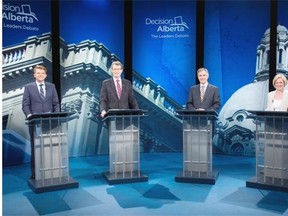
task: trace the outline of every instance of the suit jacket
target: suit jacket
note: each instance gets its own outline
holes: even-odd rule
[[[26,117],[30,114],[42,113],[59,112],[60,112],[59,100],[58,97],[55,86],[54,84],[47,82],[45,82],[45,88],[46,92],[45,97],[42,101],[36,82],[33,82],[26,85],[24,91],[22,103],[22,109]]]
[[[110,109],[139,109],[138,104],[134,95],[132,85],[130,81],[125,79],[122,79],[122,91],[120,99],[118,97],[117,91],[114,82],[113,78],[108,79],[103,81],[100,93],[100,114],[103,110],[107,111]]]
[[[219,92],[217,87],[210,84],[208,84],[206,89],[204,97],[203,102],[201,102],[200,93],[200,84],[193,86],[190,88],[188,100],[186,106],[187,109],[190,110],[202,109],[207,110],[213,110],[217,111],[219,109],[220,105],[220,97]]]
[[[279,111],[288,111],[287,108],[288,110],[288,91],[284,89],[283,96],[280,107]],[[277,90],[273,91],[272,91],[268,93],[267,106],[266,111],[274,111],[273,104],[274,98],[276,91]]]

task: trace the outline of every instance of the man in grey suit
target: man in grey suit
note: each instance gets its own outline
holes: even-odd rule
[[[24,91],[22,103],[22,109],[26,117],[29,118],[32,114],[36,114],[56,112],[60,112],[59,100],[56,89],[54,84],[44,81],[47,76],[47,68],[41,65],[36,65],[34,68],[34,75],[35,81],[26,85]],[[30,178],[33,179],[35,178],[35,172],[34,149],[34,142],[33,129],[33,125],[29,125],[29,130],[31,141],[31,172],[32,174]]]
[[[197,76],[200,83],[197,85],[191,87],[189,93],[188,102],[187,100],[186,108],[189,110],[213,110],[217,111],[220,107],[220,97],[219,92],[217,87],[208,83],[209,73],[207,69],[205,68],[199,68],[197,71]]]
[[[112,78],[107,79],[103,81],[100,93],[100,115],[102,118],[105,117],[106,112],[110,109],[139,109],[138,104],[134,95],[132,85],[130,81],[125,79],[120,78],[123,71],[123,67],[122,63],[118,61],[114,61],[111,66],[112,76]]]

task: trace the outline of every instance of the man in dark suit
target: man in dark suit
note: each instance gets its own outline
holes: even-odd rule
[[[112,76],[113,77],[103,81],[100,94],[100,116],[103,118],[108,110],[111,109],[139,109],[138,104],[134,95],[132,85],[130,81],[125,79],[120,78],[123,71],[123,66],[121,62],[117,61],[114,61],[111,66]]]
[[[60,111],[59,101],[56,89],[54,84],[44,81],[47,76],[47,68],[41,65],[36,65],[34,68],[34,74],[35,82],[30,83],[25,86],[22,103],[22,109],[26,117],[29,118],[33,114],[57,112],[61,112]],[[29,130],[31,141],[31,179],[35,178],[34,142],[33,129],[33,125],[29,125]]]
[[[205,68],[199,68],[197,71],[197,76],[200,83],[197,85],[191,87],[189,93],[188,102],[187,100],[186,108],[189,110],[213,110],[217,111],[220,107],[220,97],[219,92],[217,87],[212,85],[208,83],[209,73],[207,69]]]

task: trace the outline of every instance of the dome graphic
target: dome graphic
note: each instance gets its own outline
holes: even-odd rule
[[[253,119],[249,118],[249,110],[265,110],[267,102],[267,96],[269,89],[269,74],[270,28],[264,34],[257,48],[256,70],[253,82],[246,85],[237,90],[228,100],[224,105],[219,114],[219,117],[216,128],[216,133],[214,139],[214,144],[218,150],[224,153],[236,155],[244,155],[251,156],[255,155],[255,147],[254,134],[256,127]],[[277,73],[282,73],[288,78],[288,31],[286,27],[278,24],[277,31]],[[285,89],[288,89],[287,85]]]

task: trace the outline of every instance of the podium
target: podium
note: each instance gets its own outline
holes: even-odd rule
[[[249,187],[264,189],[282,191],[288,192],[288,112],[272,111],[247,111],[251,113],[250,118],[255,118],[256,128],[256,132],[255,136],[256,142],[256,173],[254,177],[246,182],[246,186]]]
[[[68,123],[69,117],[72,113],[61,112],[57,113],[34,114],[27,118],[27,123],[33,128],[34,144],[35,175],[35,179],[29,179],[28,184],[35,193],[39,193],[63,189],[79,187],[79,183],[72,179],[69,175],[69,153],[68,130]]]
[[[137,109],[109,109],[103,121],[108,122],[109,138],[109,172],[104,172],[103,175],[106,180],[109,184],[129,183],[138,182],[143,182],[148,181],[148,177],[142,174],[140,170],[140,118],[145,116],[146,111]]]
[[[214,123],[217,118],[217,111],[207,111],[177,110],[177,116],[182,119],[183,123],[183,169],[175,178],[175,182],[197,183],[208,184],[214,184],[218,176],[218,171],[213,171],[212,150],[212,140],[214,133]]]

